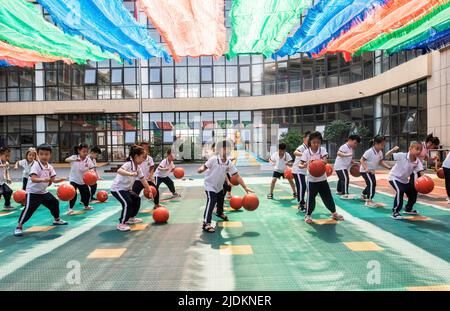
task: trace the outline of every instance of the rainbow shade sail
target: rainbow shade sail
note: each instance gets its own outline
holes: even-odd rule
[[[434,50],[439,49],[450,44],[450,29],[447,29],[447,30],[440,32],[437,33],[431,37],[424,40],[420,42],[409,45],[404,46],[403,49],[404,50],[420,49],[426,52]]]
[[[226,31],[224,13],[224,0],[137,0],[138,5],[158,31],[166,43],[175,61],[180,61],[182,57],[188,56],[193,57],[198,57],[206,55],[212,55],[216,60],[226,52]]]
[[[326,53],[332,53],[343,52],[347,61],[351,59],[350,54],[355,53],[360,47],[383,34],[389,33],[419,19],[432,11],[437,6],[442,4],[448,1],[440,0],[393,0],[388,2],[385,6],[379,6],[374,10],[362,21],[356,24],[348,31],[332,41],[328,45],[320,54],[314,56],[320,56]]]
[[[135,59],[149,59],[155,57],[163,57],[169,62],[171,59],[170,55],[158,44],[151,38],[145,26],[138,23],[124,6],[122,0],[92,0],[88,1],[70,0],[37,0],[50,14],[53,21],[67,33],[73,35],[79,35],[108,51],[117,53],[123,58],[129,61]]]
[[[227,57],[230,58],[240,54],[261,54],[267,57],[271,56],[276,49],[279,48],[292,29],[296,26],[300,24],[301,15],[303,10],[311,5],[312,1],[306,0],[234,0],[232,6],[230,14],[231,18],[232,32],[229,50]]]
[[[405,48],[411,48],[422,42],[434,37],[437,33],[445,31],[450,28],[450,2],[435,8],[432,12],[415,22],[399,29],[391,33],[383,35],[365,45],[354,54],[359,55],[364,52],[379,50],[385,50],[390,54],[403,50]]]
[[[343,31],[347,31],[354,24],[359,21],[364,19],[368,14],[378,6],[383,5],[389,0],[322,0],[312,8],[309,11],[302,25],[295,34],[287,39],[285,44],[275,55],[280,56],[293,55],[297,53],[302,52],[309,54],[318,54],[332,40],[338,37]]]
[[[60,29],[45,20],[40,10],[36,8],[33,4],[23,0],[2,0],[0,7],[0,39],[12,45],[22,48],[33,50],[43,55],[49,55],[58,57],[71,59],[78,63],[86,63],[87,60],[100,61],[107,59],[115,59],[119,61],[121,59],[112,53],[104,52],[98,47],[77,37],[64,34]]]

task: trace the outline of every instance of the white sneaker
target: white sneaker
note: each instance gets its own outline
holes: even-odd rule
[[[117,228],[117,230],[124,232],[130,231],[131,229],[129,225],[120,223],[121,224],[118,224],[116,228]]]
[[[55,220],[53,221],[53,225],[66,225],[69,223],[61,219],[58,220]]]
[[[85,205],[84,210],[93,210],[94,208],[90,206],[86,206]]]
[[[365,207],[366,206],[371,208],[378,207],[378,204],[374,202],[370,201],[369,201],[365,203]]]
[[[16,228],[14,232],[14,236],[23,236],[23,232],[21,228]]]
[[[172,198],[172,199],[175,198],[180,198],[181,196],[181,195],[177,193],[173,193]]]
[[[313,223],[313,221],[310,215],[306,215],[304,218],[304,221],[307,223]]]
[[[4,205],[3,210],[8,211],[10,211],[14,209],[14,207],[10,206],[5,206]]]
[[[368,199],[367,195],[361,194],[360,198],[362,199],[360,200],[367,201]]]
[[[134,217],[132,218],[130,218],[126,223],[126,224],[131,225],[141,223],[143,222],[143,219]]]
[[[69,208],[67,212],[67,215],[70,216],[75,214],[75,211],[74,210]]]

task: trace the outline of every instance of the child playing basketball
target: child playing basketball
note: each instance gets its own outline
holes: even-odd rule
[[[99,180],[101,179],[97,169],[97,159],[100,154],[101,154],[101,150],[99,147],[95,146],[90,149],[90,151],[89,156],[94,166],[93,165],[93,170],[96,174],[97,176],[97,180]],[[95,196],[97,189],[98,186],[96,182],[94,185],[90,185],[89,187],[90,191],[90,201],[92,201],[96,200]]]
[[[254,192],[248,188],[241,177],[239,176],[236,168],[228,157],[228,150],[230,150],[231,144],[225,140],[216,144],[216,155],[207,160],[205,164],[198,169],[198,173],[206,172],[204,182],[205,191],[207,196],[207,201],[204,213],[202,230],[206,232],[211,233],[215,232],[215,228],[211,224],[213,210],[216,206],[216,216],[227,222],[228,218],[224,213],[224,190],[223,186],[229,172],[230,176],[237,175],[239,183],[247,193]]]
[[[10,166],[9,161],[10,153],[10,149],[6,147],[0,147],[0,199],[3,194],[5,202],[3,209],[6,210],[12,210],[11,203],[11,198],[13,191],[8,185],[12,183],[9,172]]]
[[[22,190],[26,190],[26,188],[30,172],[31,167],[36,159],[36,152],[35,148],[29,148],[26,153],[25,158],[21,160],[16,162],[14,169],[17,170],[20,165],[23,169],[22,176]]]
[[[280,142],[279,146],[278,151],[273,153],[269,159],[269,161],[273,166],[273,174],[271,183],[270,192],[267,196],[268,199],[273,199],[273,193],[277,180],[284,176],[284,172],[287,167],[289,162],[293,160],[289,153],[286,152],[286,144]],[[292,179],[288,179],[289,183],[293,192],[293,197],[296,198],[297,196],[294,183]]]
[[[357,147],[361,140],[360,136],[356,135],[349,135],[347,142],[338,148],[337,157],[334,166],[335,171],[338,176],[337,189],[337,194],[341,196],[342,199],[349,199],[349,182],[350,184],[349,171],[350,167],[353,163],[353,155],[354,151]]]
[[[94,169],[94,165],[95,166],[90,157],[88,157],[88,146],[83,143],[75,147],[75,154],[65,159],[65,162],[70,163],[71,167],[69,179],[70,183],[74,188],[80,192],[81,197],[81,201],[84,206],[84,210],[91,210],[94,208],[89,205],[91,198],[91,192],[88,185],[87,186],[83,180],[84,174],[89,171]],[[74,215],[74,211],[73,209],[77,200],[77,195],[75,195],[73,199],[69,203],[69,207],[67,215]]]
[[[111,186],[111,194],[122,204],[122,211],[119,219],[119,223],[116,228],[120,231],[124,232],[132,230],[129,225],[133,224],[142,223],[142,219],[134,217],[136,216],[140,208],[141,200],[138,194],[132,191],[137,176],[145,189],[149,192],[150,197],[152,197],[152,193],[144,175],[139,166],[146,160],[147,156],[145,150],[140,146],[134,145],[130,147],[129,156],[126,163],[124,164],[118,169],[117,174]]]
[[[414,210],[413,207],[416,202],[418,193],[414,186],[415,175],[422,175],[423,168],[422,161],[418,158],[422,150],[422,144],[413,140],[410,145],[408,153],[397,152],[393,154],[394,161],[396,162],[390,171],[389,176],[389,182],[394,189],[396,193],[394,201],[392,217],[393,219],[400,220],[404,218],[400,215],[403,205],[403,198],[405,193],[408,198],[408,203],[406,204],[404,213],[412,215],[417,215],[418,211]],[[397,146],[395,150],[396,152],[399,148]]]
[[[169,176],[169,175],[173,170],[175,167],[173,160],[174,160],[173,157],[172,152],[169,148],[166,153],[166,158],[162,160],[158,166],[154,175],[155,175],[155,181],[157,190],[159,190],[159,186],[163,183],[169,188],[169,190],[172,194],[172,198],[177,198],[181,196],[176,192],[175,186],[172,180]]]
[[[311,216],[315,208],[317,194],[319,194],[325,206],[332,214],[332,218],[336,220],[344,220],[343,216],[339,215],[336,211],[335,205],[327,179],[326,171],[321,177],[313,177],[308,170],[307,181],[307,189],[308,193],[307,206],[305,218],[305,222],[310,223],[314,223]],[[328,154],[325,148],[320,146],[323,140],[321,132],[314,132],[309,135],[308,142],[308,149],[303,152],[300,162],[299,167],[303,169],[307,168],[312,160],[320,160],[326,163],[327,161]]]
[[[42,205],[49,209],[51,214],[54,218],[53,225],[67,225],[67,222],[60,218],[59,201],[52,194],[48,192],[47,187],[53,183],[57,183],[63,180],[56,180],[56,174],[54,168],[48,163],[51,158],[52,150],[51,145],[43,144],[37,147],[38,160],[34,161],[30,169],[29,180],[27,184],[26,191],[27,195],[25,208],[23,209],[19,218],[18,224],[14,232],[15,236],[23,236],[23,226],[30,218],[40,205]]]
[[[294,152],[295,158],[292,170],[293,172],[296,188],[297,197],[298,205],[298,210],[301,212],[306,212],[305,203],[305,195],[307,186],[306,185],[306,174],[307,176],[306,168],[300,168],[299,166],[303,152],[308,149],[308,136],[312,132],[308,131],[304,133],[303,140],[303,144],[298,147]]]

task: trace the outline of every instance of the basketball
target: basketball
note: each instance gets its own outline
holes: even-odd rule
[[[290,180],[294,179],[293,173],[291,168],[286,168],[284,172],[284,178],[288,180]]]
[[[426,176],[422,176],[417,179],[414,184],[416,191],[422,194],[427,194],[433,191],[434,187],[434,182],[430,177]]]
[[[153,211],[153,218],[156,224],[157,223],[165,223],[168,221],[169,217],[169,211],[164,207],[159,207]]]
[[[234,196],[230,199],[230,207],[235,210],[239,210],[243,205],[243,199],[242,197]]]
[[[242,202],[244,209],[246,209],[248,211],[253,211],[257,209],[259,205],[259,201],[258,197],[254,194],[248,194],[243,197],[243,202]]]
[[[97,177],[96,173],[92,171],[87,171],[83,176],[83,182],[87,185],[91,186],[96,184],[97,182]]]
[[[437,176],[441,179],[445,179],[444,170],[445,169],[441,168],[437,170]]]
[[[106,191],[102,190],[97,193],[97,200],[101,202],[103,202],[107,201],[108,197],[108,193]]]
[[[173,169],[173,174],[175,178],[180,179],[184,177],[185,173],[183,168],[181,167],[177,167]]]
[[[327,177],[331,176],[333,173],[333,168],[331,164],[326,164],[326,173]]]
[[[150,186],[151,192],[152,190],[153,198],[157,195],[157,190],[154,186]],[[149,199],[150,199],[149,193],[145,188],[144,190],[144,196]]]
[[[74,187],[72,185],[68,184],[64,184],[60,186],[59,186],[57,190],[57,195],[60,200],[64,201],[68,201],[72,200],[75,196],[76,195],[76,191]]]
[[[230,180],[231,184],[235,186],[239,185],[238,175],[236,174],[232,176],[231,176]]]
[[[308,166],[308,170],[311,176],[316,177],[320,177],[326,173],[326,164],[321,160],[311,160]]]
[[[359,164],[353,164],[350,169],[350,174],[354,177],[359,177],[361,176],[360,171],[360,169]]]
[[[13,197],[14,201],[17,203],[25,203],[26,199],[26,192],[23,190],[18,190],[14,192]]]

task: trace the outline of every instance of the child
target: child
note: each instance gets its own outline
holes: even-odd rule
[[[158,193],[153,197],[154,205],[154,209],[158,208],[163,206],[159,204],[159,192],[154,181],[154,163],[153,158],[149,155],[150,151],[148,142],[141,142],[140,145],[144,150],[146,155],[146,159],[139,166],[148,184],[156,188]],[[133,186],[132,191],[138,195],[139,195],[144,188],[144,186],[140,179],[137,176]],[[133,217],[137,215],[137,214],[132,216]]]
[[[90,149],[89,157],[93,164],[93,170],[96,174],[97,175],[97,179],[99,180],[101,179],[97,169],[97,159],[100,154],[101,154],[101,150],[99,147],[95,146]],[[98,200],[95,197],[96,192],[98,186],[96,182],[94,185],[89,186],[90,192],[90,201]]]
[[[447,201],[449,205],[450,203],[450,153],[449,151],[445,159],[442,166],[444,171],[445,180],[445,184],[447,195]]]
[[[20,165],[23,169],[22,176],[22,190],[26,190],[26,188],[31,167],[36,159],[36,152],[35,148],[29,148],[26,153],[25,157],[26,158],[16,162],[14,169],[17,170]]]
[[[332,214],[332,218],[336,220],[344,220],[343,216],[339,215],[336,211],[335,205],[327,179],[326,173],[319,177],[312,176],[308,169],[307,182],[307,192],[308,190],[307,208],[305,218],[305,223],[314,223],[311,216],[315,208],[317,194],[319,194],[325,206]],[[320,146],[323,140],[321,132],[314,132],[309,135],[308,142],[308,149],[304,151],[301,157],[299,167],[303,169],[307,168],[312,160],[323,160],[326,164],[327,160],[328,154],[325,148]]]
[[[9,170],[10,166],[9,165],[10,149],[7,147],[0,147],[0,199],[3,194],[5,200],[4,209],[8,211],[13,209],[10,204],[11,198],[13,191],[8,185],[12,183],[10,176]]]
[[[384,158],[383,151],[385,147],[386,141],[384,136],[377,135],[372,141],[373,146],[364,153],[360,160],[361,163],[360,168],[360,172],[366,183],[366,187],[363,191],[361,197],[362,200],[366,201],[366,206],[370,207],[374,207],[379,206],[372,201],[375,194],[376,184],[375,169],[380,165],[389,170],[392,169],[385,163]],[[392,153],[393,153],[397,150],[395,148],[386,153],[386,157],[390,157]]]
[[[133,145],[130,149],[128,159],[127,157],[127,162],[118,169],[117,174],[111,186],[111,194],[122,204],[122,211],[119,219],[119,223],[116,228],[120,231],[124,232],[132,230],[129,225],[132,224],[142,223],[142,219],[134,217],[136,216],[140,208],[141,200],[138,194],[132,191],[133,186],[137,176],[146,190],[149,191],[151,197],[152,193],[144,175],[139,166],[146,160],[147,156],[145,150],[141,146]]]
[[[429,151],[434,149],[438,149],[439,147],[440,141],[438,137],[433,136],[433,134],[428,134],[425,140],[426,141],[421,143],[422,147],[422,150],[418,157],[422,161],[432,160],[436,160],[438,158],[429,158]]]
[[[286,152],[286,144],[280,142],[279,146],[278,151],[273,153],[269,159],[269,161],[274,167],[274,169],[271,184],[270,192],[267,196],[268,199],[273,199],[273,192],[277,181],[280,177],[284,177],[284,172],[287,166],[287,164],[293,160],[289,153]],[[289,183],[293,192],[293,197],[296,198],[297,196],[294,183],[292,179],[288,179]]]
[[[337,194],[341,196],[342,199],[349,199],[349,184],[350,180],[349,175],[349,171],[350,167],[353,163],[353,153],[356,148],[361,141],[360,136],[356,135],[349,135],[347,142],[338,149],[337,156],[334,166],[334,170],[335,170],[338,176],[337,189]]]
[[[160,186],[162,182],[163,183],[167,186],[172,194],[172,198],[176,198],[181,196],[176,192],[175,186],[173,182],[169,176],[170,172],[172,172],[175,167],[174,163],[173,162],[173,157],[171,149],[169,149],[166,153],[166,158],[162,160],[158,166],[154,175],[155,175],[156,187],[158,191]]]
[[[69,179],[70,183],[74,188],[80,192],[81,197],[81,201],[84,206],[84,210],[93,210],[93,207],[89,206],[90,201],[91,197],[91,192],[88,185],[84,184],[83,178],[84,174],[90,170],[94,169],[94,164],[88,155],[88,146],[84,142],[75,147],[75,154],[65,159],[65,162],[70,163],[71,167]],[[74,215],[73,209],[77,200],[77,194],[70,202],[68,211],[66,215]]]
[[[211,233],[215,232],[215,228],[211,224],[213,210],[216,206],[216,216],[227,222],[229,218],[225,215],[223,210],[224,206],[224,191],[223,186],[229,172],[230,176],[237,175],[239,183],[247,193],[254,192],[248,188],[240,176],[239,176],[236,168],[228,157],[227,151],[230,150],[230,143],[226,141],[222,141],[217,144],[218,150],[217,154],[206,161],[207,162],[198,169],[198,173],[202,173],[206,171],[205,176],[204,183],[207,200],[204,216],[202,229],[206,232]]]
[[[400,213],[403,206],[403,198],[405,193],[408,198],[408,202],[405,208],[405,214],[417,215],[418,211],[414,210],[413,207],[417,199],[417,192],[414,186],[415,175],[422,175],[423,167],[422,162],[419,157],[422,150],[422,144],[413,140],[410,145],[408,153],[394,153],[393,157],[396,162],[390,171],[389,176],[389,182],[396,192],[393,208],[392,218],[398,220],[403,219]],[[395,147],[394,150],[398,151],[399,147]]]
[[[308,149],[308,136],[312,132],[308,131],[304,133],[303,140],[303,144],[298,147],[294,152],[295,158],[293,166],[293,172],[296,188],[297,197],[298,205],[298,210],[303,213],[306,212],[305,203],[305,199],[304,201],[307,186],[306,185],[306,174],[307,176],[306,168],[301,169],[299,166],[302,155],[304,151]]]
[[[50,158],[51,160],[52,146],[45,144],[43,144],[37,147],[38,160],[34,161],[30,169],[29,180],[27,184],[26,191],[27,195],[26,200],[26,204],[19,218],[18,224],[13,235],[18,236],[23,236],[23,226],[30,218],[40,205],[42,205],[49,209],[51,214],[54,218],[53,225],[67,225],[68,223],[60,218],[59,202],[52,194],[48,192],[47,187],[53,183],[57,183],[61,181],[55,179],[56,175],[54,168],[49,163]]]

